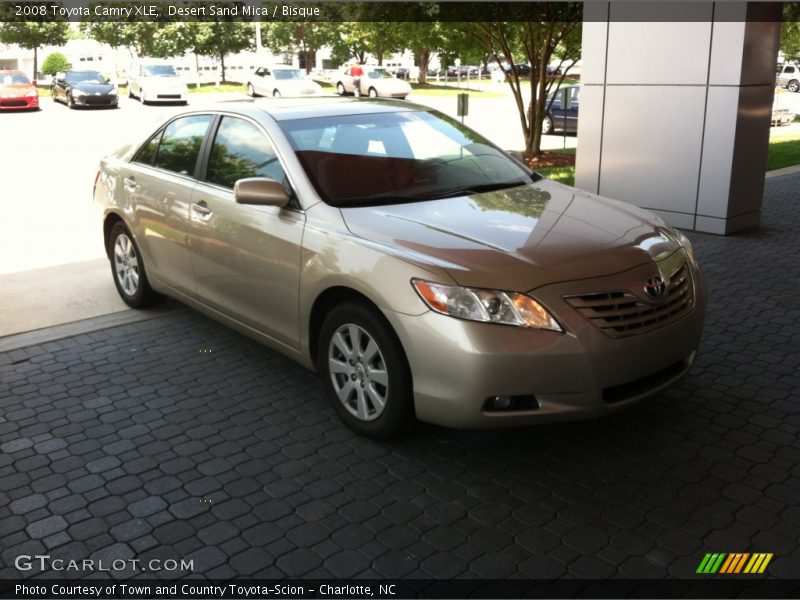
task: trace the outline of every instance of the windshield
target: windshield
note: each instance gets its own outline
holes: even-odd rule
[[[66,73],[66,81],[71,84],[85,83],[98,84],[103,84],[107,83],[107,79],[100,73],[95,71],[75,71]]]
[[[26,75],[19,73],[8,73],[4,74],[0,74],[0,84],[6,86],[6,85],[21,84],[30,84],[30,82]]]
[[[279,123],[294,149],[306,173],[323,200],[334,206],[356,206],[421,201],[482,192],[523,185],[539,179],[477,134],[448,117],[431,112],[409,112],[348,115],[290,120]]]
[[[147,65],[143,66],[143,74],[147,76],[177,77],[177,73],[174,67],[171,65],[163,64],[165,65]]]
[[[273,70],[273,77],[277,80],[299,80],[303,79],[303,74],[298,70],[280,69],[282,70]]]
[[[383,69],[376,69],[368,72],[367,77],[372,79],[389,78],[393,78],[393,75],[389,72]]]

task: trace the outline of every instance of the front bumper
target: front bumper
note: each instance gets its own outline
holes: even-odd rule
[[[689,372],[700,340],[705,312],[705,288],[700,274],[693,269],[695,299],[693,308],[675,322],[641,334],[615,339],[604,334],[564,301],[563,296],[576,292],[576,283],[556,284],[539,289],[533,294],[556,315],[566,328],[566,334],[461,320],[431,312],[416,316],[385,312],[405,348],[413,378],[416,414],[420,420],[452,427],[470,428],[512,426],[596,417],[623,409],[672,385]],[[511,411],[487,411],[487,401],[491,396],[535,396],[536,408]],[[579,281],[579,288],[608,286],[608,278]]]
[[[21,96],[19,97],[4,97],[0,98],[0,110],[34,110],[39,108],[39,96]]]
[[[102,106],[109,107],[114,107],[118,106],[118,95],[87,95],[89,94],[81,96],[73,96],[73,101],[76,106],[91,107],[98,107]]]

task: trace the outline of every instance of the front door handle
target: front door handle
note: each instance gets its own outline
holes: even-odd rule
[[[205,201],[201,200],[192,204],[192,209],[199,219],[203,221],[207,221],[211,216],[212,212]]]
[[[127,191],[132,192],[137,189],[137,185],[134,177],[126,177],[122,180]]]

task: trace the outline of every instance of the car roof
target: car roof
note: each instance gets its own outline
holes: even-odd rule
[[[345,98],[335,96],[327,97],[323,96],[314,98],[271,98],[232,100],[218,103],[216,107],[231,110],[238,110],[250,116],[257,117],[265,114],[277,121],[321,117],[341,116],[359,114],[376,114],[381,113],[423,111],[430,112],[430,108],[406,101],[396,100]]]

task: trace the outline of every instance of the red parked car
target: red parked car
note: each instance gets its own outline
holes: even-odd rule
[[[24,73],[14,70],[0,70],[0,111],[26,109],[35,110],[39,110],[39,97],[37,88],[31,82]]]

